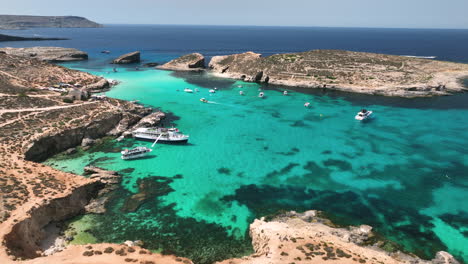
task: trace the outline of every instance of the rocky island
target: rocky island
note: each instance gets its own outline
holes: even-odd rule
[[[131,52],[120,56],[112,61],[112,64],[127,64],[140,62],[140,51],[134,51],[136,52]]]
[[[204,69],[205,67],[205,59],[203,55],[199,53],[191,53],[193,54],[188,54],[170,61],[170,62],[163,64],[165,65],[157,66],[158,69],[170,70],[183,71],[199,71]]]
[[[251,52],[222,56],[214,56],[209,63],[209,72],[221,77],[232,78],[252,82],[267,83],[294,87],[321,88],[368,94],[405,97],[422,97],[440,95],[446,95],[465,90],[460,79],[468,77],[468,65],[464,64],[425,59],[400,56],[338,50],[311,50],[313,51],[285,54],[280,54],[264,57],[257,53]],[[178,63],[176,67],[170,67],[177,62],[185,61],[182,57],[169,63],[166,69],[179,70],[185,68]]]
[[[0,15],[0,29],[10,30],[14,29],[41,28],[45,28],[49,27],[56,28],[94,28],[101,27],[103,26],[95,22],[89,20],[83,17],[75,16],[40,16],[18,15]]]

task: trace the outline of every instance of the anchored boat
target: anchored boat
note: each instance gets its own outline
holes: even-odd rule
[[[367,109],[362,109],[355,117],[356,120],[363,121],[367,120],[371,118],[372,118],[372,116],[373,112],[371,111],[365,110]]]
[[[121,158],[124,160],[128,160],[140,158],[148,154],[148,153],[152,151],[152,149],[145,147],[135,147],[137,148],[130,149],[126,149],[120,152],[122,153]]]
[[[188,141],[189,137],[190,136],[182,134],[177,128],[160,128],[154,127],[156,128],[139,128],[135,130],[132,134],[134,138],[141,140],[153,141],[157,140],[158,142],[169,143],[184,143]]]

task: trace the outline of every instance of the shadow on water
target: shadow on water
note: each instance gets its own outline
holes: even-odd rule
[[[285,90],[297,92],[314,96],[327,96],[333,99],[341,98],[357,106],[357,108],[365,107],[371,105],[378,105],[396,107],[422,109],[438,109],[442,110],[447,109],[468,109],[468,92],[457,93],[449,96],[441,96],[418,98],[410,98],[392,97],[345,92],[321,88],[312,88],[292,87],[273,85],[263,84],[262,88],[266,90],[272,90],[283,91]],[[464,86],[468,88],[468,78],[463,81]]]
[[[188,83],[202,87],[211,89],[215,87],[222,89],[231,89],[233,84],[237,81],[232,79],[222,78],[217,77],[208,75],[206,72],[172,72],[171,74],[173,77],[182,78]]]

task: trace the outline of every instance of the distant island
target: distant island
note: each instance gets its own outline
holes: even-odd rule
[[[83,17],[75,16],[39,16],[17,15],[0,15],[0,29],[9,30],[17,29],[40,28],[95,28],[102,27],[102,25],[95,22],[89,20]]]
[[[0,35],[0,42],[9,41],[32,41],[51,40],[68,40],[65,38],[50,38],[32,37],[26,37],[12,36],[1,34]]]

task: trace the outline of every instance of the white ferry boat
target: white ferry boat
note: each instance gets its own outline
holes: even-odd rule
[[[371,111],[365,110],[367,109],[362,109],[355,117],[356,120],[363,121],[367,120],[371,118],[372,118],[372,116],[373,112]]]
[[[148,153],[152,151],[152,149],[145,147],[135,147],[137,148],[130,149],[126,149],[120,152],[122,153],[121,158],[124,160],[128,160],[140,158],[148,154]]]
[[[139,128],[132,132],[133,137],[140,140],[155,141],[165,143],[184,143],[188,141],[189,137],[188,135],[185,135],[179,132],[178,128],[159,128],[155,127],[153,128]]]

